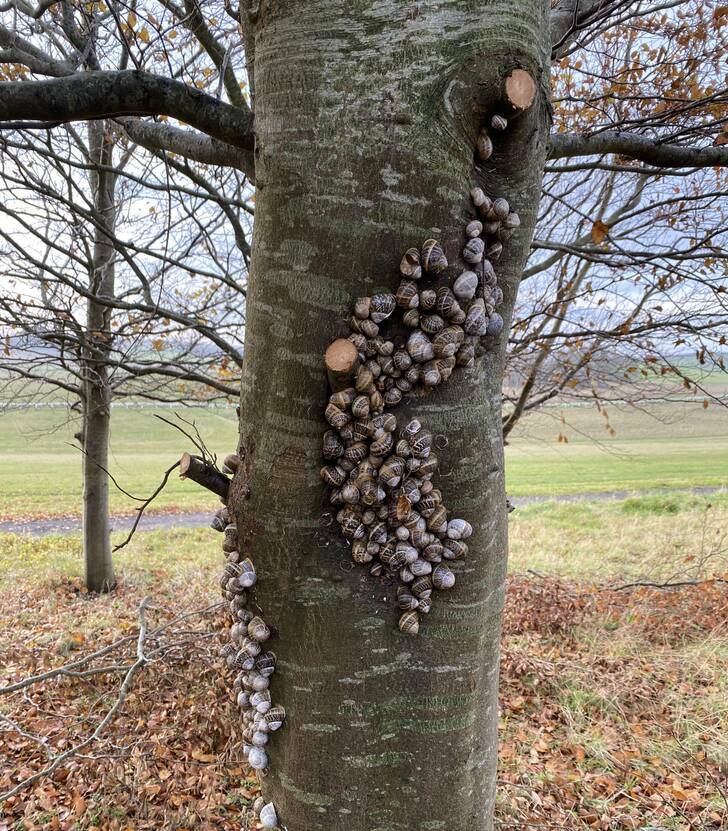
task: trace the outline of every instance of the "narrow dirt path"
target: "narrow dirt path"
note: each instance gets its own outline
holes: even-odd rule
[[[628,491],[624,490],[596,492],[586,492],[582,494],[550,496],[546,495],[528,496],[514,496],[509,499],[516,507],[551,501],[562,503],[570,503],[584,501],[593,501],[620,500],[634,496],[657,495],[668,495],[676,493],[691,493],[695,495],[709,495],[723,489],[719,487],[695,487],[674,489],[656,489],[640,491]],[[36,536],[75,534],[81,532],[81,520],[77,518],[53,518],[45,519],[0,522],[0,533],[12,533]],[[179,528],[196,528],[208,526],[215,510],[211,507],[210,511],[144,515],[137,530],[146,531]],[[131,528],[133,517],[126,516],[112,518],[112,530],[119,532],[126,532]]]

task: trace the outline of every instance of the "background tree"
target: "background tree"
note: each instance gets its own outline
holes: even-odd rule
[[[256,119],[245,101],[216,98],[164,74],[150,74],[151,52],[133,43],[117,16],[100,14],[93,25],[108,25],[108,44],[127,45],[137,71],[67,73],[53,55],[52,72],[42,72],[40,57],[15,42],[14,60],[54,79],[0,85],[0,117],[8,124],[65,121],[82,118],[163,115],[179,119],[208,136],[159,123],[149,124],[148,142],[234,162],[256,178],[257,196],[241,402],[241,440],[246,460],[233,481],[230,500],[244,549],[260,567],[255,599],[275,628],[275,649],[283,671],[276,675],[276,694],[290,713],[288,727],[276,741],[273,770],[263,786],[288,828],[490,827],[495,786],[497,655],[506,545],[500,392],[507,334],[473,368],[426,401],[410,401],[397,415],[422,414],[429,429],[449,438],[441,461],[447,472],[446,501],[474,523],[476,549],[460,571],[457,592],[435,609],[420,641],[405,640],[385,611],[389,589],[340,568],[347,551],[336,534],[320,530],[322,490],[316,474],[326,383],[320,356],[354,297],[392,284],[401,252],[435,232],[444,240],[450,260],[456,259],[472,184],[507,198],[523,219],[498,265],[507,331],[537,215],[545,159],[618,153],[658,167],[715,166],[728,162],[726,148],[707,146],[719,123],[697,136],[651,129],[550,135],[548,91],[551,59],[577,43],[584,49],[596,32],[633,19],[635,27],[660,6],[625,2],[508,3],[495,0],[485,8],[457,0],[360,6],[330,1],[244,4],[239,11]],[[524,115],[510,125],[487,165],[474,165],[474,146],[485,115],[503,106],[503,84],[515,68],[525,69],[536,82],[537,99]],[[224,81],[227,65],[206,51]]]
[[[175,170],[129,141],[101,120],[80,131],[70,125],[39,140],[18,132],[3,137],[3,183],[5,194],[0,209],[6,220],[0,233],[5,244],[0,251],[8,292],[0,302],[0,319],[7,343],[0,365],[10,377],[26,382],[12,384],[13,398],[32,397],[49,388],[62,391],[73,409],[81,409],[81,427],[76,436],[83,450],[83,506],[86,583],[89,590],[104,591],[113,586],[108,497],[108,454],[112,399],[123,396],[175,402],[233,396],[240,370],[247,262],[245,181],[236,171],[226,171],[223,178],[227,194],[223,210],[215,187],[204,175],[177,161]]]

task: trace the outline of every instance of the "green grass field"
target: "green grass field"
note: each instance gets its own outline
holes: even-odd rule
[[[616,433],[610,436],[604,428],[605,418],[592,408],[548,408],[525,419],[512,434],[506,452],[508,492],[513,495],[555,495],[599,491],[710,486],[728,486],[728,410],[714,405],[704,410],[700,403],[676,402],[654,406],[649,414],[632,409],[609,408],[609,423]],[[3,486],[0,490],[0,516],[6,518],[73,515],[79,514],[81,489],[80,452],[69,445],[77,425],[60,409],[32,409],[0,413],[0,458]],[[154,407],[139,409],[114,408],[110,469],[126,490],[146,496],[156,487],[164,470],[191,446],[183,436],[154,417]],[[184,416],[195,421],[209,448],[221,456],[235,447],[236,420],[233,408],[180,410]],[[154,510],[210,508],[210,495],[174,476],[155,503]],[[114,512],[132,512],[136,503],[112,488],[110,501]],[[165,409],[158,412],[174,420],[173,412]],[[568,443],[556,441],[560,433],[568,438]]]

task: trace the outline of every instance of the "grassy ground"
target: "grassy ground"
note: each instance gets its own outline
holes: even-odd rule
[[[590,408],[550,408],[525,419],[512,436],[506,452],[508,490],[512,495],[564,494],[608,490],[640,490],[665,487],[728,486],[728,410],[675,401],[654,407],[650,415],[633,409],[608,411],[608,420]],[[0,462],[3,472],[3,486],[0,492],[0,518],[78,515],[81,490],[79,451],[69,446],[76,427],[60,410],[41,409],[0,413]],[[155,489],[163,471],[190,447],[187,439],[154,417],[154,408],[135,410],[113,409],[111,470],[125,488],[135,494],[147,495]],[[236,424],[234,409],[188,410],[211,449],[222,457],[234,448]],[[173,476],[152,510],[195,509],[210,505],[205,492]],[[135,503],[112,488],[111,501],[114,512],[133,512]],[[607,422],[616,433],[612,436],[603,428]],[[557,441],[559,434],[568,438],[568,443]],[[161,414],[173,418],[169,409]]]
[[[498,810],[498,828],[635,829],[652,826],[670,829],[719,829],[728,822],[728,590],[724,584],[710,580],[676,590],[641,588],[617,591],[605,587],[636,580],[703,579],[728,572],[728,498],[640,497],[620,502],[528,506],[511,515],[512,559],[506,607],[501,688],[501,762]],[[238,831],[255,788],[241,759],[229,703],[217,669],[212,633],[222,622],[215,610],[177,622],[149,642],[161,659],[138,676],[125,708],[104,742],[50,782],[45,780],[6,806],[0,829],[58,829],[62,831],[144,831],[163,827],[172,831]],[[0,538],[0,619],[0,665],[10,677],[55,666],[125,635],[133,638],[103,660],[121,666],[133,655],[138,602],[152,592],[151,628],[214,603],[220,556],[216,534],[203,530],[140,533],[126,550],[115,556],[121,586],[111,597],[89,598],[80,587],[82,568],[79,539],[71,537],[30,540],[8,534]],[[114,697],[121,676],[116,672],[85,679],[58,679],[36,687],[27,701],[18,696],[4,701],[4,712],[22,721],[27,733],[47,735],[56,750],[70,734],[85,735]],[[0,744],[0,789],[41,764],[42,752],[26,737],[6,731]]]

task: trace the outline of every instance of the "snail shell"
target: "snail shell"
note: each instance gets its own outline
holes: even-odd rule
[[[483,225],[481,221],[477,220],[472,220],[467,224],[465,229],[465,233],[468,238],[474,238],[479,237],[483,230]]]
[[[248,656],[254,658],[258,656],[261,651],[261,645],[256,641],[246,637],[241,648],[241,652],[244,652]]]
[[[484,226],[483,230],[485,235],[490,236],[497,234],[501,231],[502,226],[500,220],[495,219],[493,220],[487,220],[484,222]]]
[[[261,691],[266,689],[270,686],[270,681],[268,677],[260,674],[257,674],[252,678],[250,686],[255,691]]]
[[[432,603],[431,598],[427,597],[427,598],[422,597],[419,603],[418,611],[423,614],[427,614],[431,611]]]
[[[485,259],[480,265],[480,269],[485,287],[486,286],[493,287],[497,285],[497,277],[492,263]]]
[[[347,504],[355,504],[359,502],[361,494],[358,488],[351,482],[347,482],[341,489],[340,493],[343,501]]]
[[[225,553],[230,553],[236,551],[238,548],[238,536],[237,527],[233,524],[229,524],[225,529],[224,535],[225,534],[222,545],[222,548]]]
[[[395,455],[389,458],[382,466],[379,471],[379,479],[386,487],[393,488],[399,484],[404,471],[405,466],[403,458]]]
[[[443,549],[443,557],[446,559],[459,559],[463,557],[467,554],[468,548],[467,544],[460,540],[448,539],[443,540],[444,551]]]
[[[490,337],[495,337],[502,331],[504,323],[502,316],[495,311],[491,316],[488,323],[486,331],[486,335]]]
[[[385,432],[381,438],[371,444],[370,449],[370,454],[376,457],[385,456],[391,449],[394,442],[392,434],[393,433]]]
[[[400,402],[402,398],[402,391],[397,387],[392,387],[385,392],[384,397],[384,403],[390,406],[394,406]]]
[[[460,348],[456,354],[456,364],[465,368],[469,368],[475,365],[475,349],[473,345],[469,343],[464,343]]]
[[[340,440],[338,434],[333,430],[327,430],[324,435],[323,440],[322,452],[325,459],[332,460],[340,457],[344,451],[344,446]]]
[[[485,218],[486,218],[491,214],[492,204],[492,200],[486,195],[483,202],[478,206],[477,206],[479,214]]]
[[[405,253],[400,264],[400,273],[404,276],[417,281],[422,275],[422,269],[420,263],[420,253],[417,248],[410,248]]]
[[[418,598],[428,598],[431,594],[433,587],[433,580],[431,574],[425,574],[415,578],[410,585],[410,588],[413,594]]]
[[[395,367],[399,370],[403,371],[409,368],[412,364],[411,356],[404,350],[396,350],[393,355],[393,360]]]
[[[424,332],[416,329],[409,337],[407,343],[407,350],[414,362],[422,363],[432,359],[435,355],[433,344]]]
[[[379,293],[372,296],[370,306],[370,317],[376,324],[380,324],[390,316],[395,310],[397,303],[395,296],[390,293]]]
[[[248,756],[248,762],[253,769],[258,770],[264,770],[268,765],[268,757],[266,752],[260,747],[252,746],[249,751]]]
[[[271,676],[275,670],[276,664],[276,654],[270,650],[259,655],[255,662],[255,668],[262,676]]]
[[[241,568],[241,573],[238,578],[238,582],[242,588],[249,588],[253,586],[257,580],[257,576],[253,562],[250,558],[246,558],[239,564]]]
[[[248,625],[248,635],[254,640],[259,643],[263,642],[269,639],[271,633],[269,628],[262,618],[257,616],[252,619]]]
[[[270,710],[271,706],[271,695],[269,689],[264,690],[253,693],[250,698],[251,706],[256,709],[259,713],[264,714]]]
[[[283,707],[278,704],[270,709],[267,713],[264,714],[264,720],[271,731],[275,731],[281,727],[285,719],[285,711]]]
[[[435,290],[431,289],[425,289],[420,292],[420,310],[426,312],[435,309],[437,297]]]
[[[359,393],[366,393],[371,386],[374,380],[374,376],[371,370],[362,364],[357,371],[355,382],[355,390]],[[352,396],[352,402],[354,397]]]
[[[354,562],[362,565],[372,561],[373,555],[369,552],[367,544],[362,540],[355,540],[352,544],[351,555]]]
[[[420,316],[420,326],[423,331],[429,335],[433,335],[436,334],[444,328],[445,322],[442,317],[436,314],[431,315]]]
[[[425,387],[432,387],[438,385],[443,379],[438,367],[435,361],[430,361],[422,365],[420,376],[420,380]]]
[[[447,535],[449,539],[457,540],[466,539],[472,535],[473,531],[472,525],[463,519],[455,518],[448,521],[447,531]]]
[[[455,583],[455,576],[449,567],[443,564],[437,564],[432,571],[432,585],[439,590],[446,590],[452,588]]]
[[[442,528],[446,526],[447,516],[445,507],[440,504],[435,509],[427,521],[427,528],[436,533]]]
[[[410,570],[415,577],[424,576],[430,574],[432,571],[432,564],[426,560],[419,558],[409,565]]]
[[[419,459],[426,459],[429,455],[431,450],[433,438],[431,434],[421,431],[410,442],[413,455]]]
[[[478,285],[478,279],[477,274],[473,271],[464,271],[456,279],[453,286],[453,292],[456,298],[460,301],[467,301],[472,299],[475,295]]]
[[[398,625],[400,630],[401,631],[406,634],[415,635],[419,632],[419,617],[416,611],[407,611],[400,617]]]
[[[228,455],[223,459],[222,472],[229,474],[234,474],[238,469],[241,463],[240,457],[237,454],[233,453]]]
[[[477,154],[481,161],[486,161],[493,155],[493,144],[488,132],[484,129],[482,129],[479,134],[477,139],[476,148]]]
[[[459,326],[449,326],[436,335],[433,340],[433,347],[435,355],[439,357],[448,357],[454,355],[462,344],[464,340],[464,330]]]
[[[481,238],[477,237],[468,241],[463,249],[463,259],[467,262],[473,264],[479,263],[483,258],[485,248],[485,244]]]
[[[502,197],[494,199],[491,211],[498,220],[502,221],[506,220],[510,212],[510,207],[508,201]]]
[[[403,593],[399,595],[397,604],[400,609],[404,611],[411,611],[416,610],[419,604],[418,600],[414,595],[407,593]]]
[[[402,309],[407,310],[414,309],[419,306],[419,293],[415,281],[405,279],[400,282],[396,295],[396,302]]]
[[[278,818],[273,803],[268,803],[261,809],[259,817],[261,825],[265,828],[274,829],[278,826]]]
[[[485,203],[488,198],[482,189],[477,186],[470,191],[470,195],[474,205],[478,208],[485,204]]]
[[[352,317],[350,320],[350,325],[353,331],[361,334],[368,338],[373,338],[377,336],[379,332],[379,327],[374,321],[369,318],[362,320],[356,317]]]
[[[423,428],[421,423],[417,418],[412,418],[403,429],[401,434],[402,438],[410,442],[414,437]]]
[[[336,429],[339,429],[343,427],[351,421],[351,417],[348,413],[344,412],[335,405],[329,403],[325,411],[325,418],[330,425]]]
[[[408,328],[415,328],[419,325],[420,315],[418,309],[408,309],[403,315],[402,320],[403,324]]]
[[[431,562],[438,562],[442,557],[444,546],[438,539],[429,544],[423,553],[426,559],[427,559]]]
[[[481,298],[476,298],[469,306],[463,326],[465,333],[469,335],[480,336],[485,335],[488,324],[488,318],[486,312],[484,300]]]
[[[332,487],[340,487],[346,479],[346,474],[342,467],[338,465],[328,465],[321,468],[320,473],[321,478],[329,485]]]
[[[363,335],[353,332],[348,336],[348,340],[352,342],[360,353],[364,351],[365,344],[366,340]]]
[[[442,272],[448,265],[444,252],[438,241],[433,239],[428,239],[423,244],[420,256],[421,264],[425,272],[436,274]]]
[[[353,401],[351,407],[352,414],[354,418],[359,420],[368,418],[370,410],[370,405],[369,398],[365,395],[358,395]]]
[[[503,250],[503,246],[501,242],[497,241],[489,246],[486,252],[486,257],[492,261],[499,259],[501,255]]]
[[[269,737],[268,733],[261,731],[254,731],[251,736],[251,744],[256,747],[262,747],[268,743]]]
[[[507,119],[500,115],[495,114],[491,119],[490,124],[492,128],[499,131],[503,131],[507,129],[508,123]]]
[[[354,313],[356,317],[363,320],[370,316],[370,315],[372,297],[360,297],[355,301],[354,308]]]

